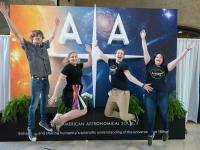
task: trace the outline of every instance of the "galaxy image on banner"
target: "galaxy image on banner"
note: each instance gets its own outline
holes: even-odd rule
[[[111,59],[114,58],[115,51],[120,48],[124,49],[126,55],[131,57],[125,57],[125,61],[128,63],[129,69],[134,76],[141,81],[145,83],[145,67],[143,57],[143,52],[141,43],[140,32],[141,30],[145,29],[147,36],[148,51],[152,57],[156,52],[162,52],[166,57],[166,62],[173,60],[176,56],[176,51],[177,15],[177,11],[173,9],[151,9],[127,8],[83,7],[72,7],[62,6],[58,7],[52,6],[40,6],[12,5],[10,11],[11,11],[10,16],[13,22],[24,38],[29,39],[29,33],[34,29],[41,29],[47,39],[50,35],[54,26],[54,21],[57,16],[60,20],[60,24],[58,33],[49,50],[49,54],[51,63],[52,73],[50,77],[50,94],[52,94],[59,74],[63,67],[61,63],[70,51],[74,51],[78,53],[81,60],[83,62],[87,60],[87,54],[84,47],[84,44],[92,44],[96,40],[98,41],[98,45],[104,53],[109,55]],[[84,86],[83,91],[89,93],[93,96],[93,108],[104,107],[108,97],[108,92],[110,89],[108,65],[101,60],[94,57],[92,68],[84,70],[83,75],[82,82]],[[16,38],[11,33],[11,51],[10,55],[11,71],[11,96],[14,97],[26,94],[26,95],[30,95],[30,78],[28,64],[25,54]],[[169,91],[172,92],[176,89],[176,75],[174,69],[168,76]],[[130,88],[131,94],[137,95],[142,102],[143,99],[143,92],[142,88],[130,83]],[[124,35],[126,39],[120,39],[111,38],[111,33],[120,35]],[[113,27],[116,23],[116,28]],[[25,22],[26,26],[22,23]],[[19,64],[24,64],[23,66]]]

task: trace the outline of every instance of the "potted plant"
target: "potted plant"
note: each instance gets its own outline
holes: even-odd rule
[[[175,118],[182,119],[184,119],[186,114],[186,110],[184,109],[183,105],[180,100],[178,100],[175,96],[171,94],[169,97],[168,106],[168,118],[171,123]],[[136,96],[131,95],[130,99],[129,108],[129,112],[133,114],[138,114],[136,115],[144,114],[145,110],[144,105],[142,105],[142,104]]]
[[[6,105],[4,111],[3,109],[1,121],[4,123],[10,121],[17,121],[18,117],[26,118],[27,116],[30,103],[30,98],[31,97],[23,95],[25,96],[21,96],[16,98],[11,99]]]
[[[183,105],[180,100],[177,99],[174,95],[170,95],[169,97],[168,108],[168,117],[169,121],[172,121],[176,118],[181,119],[185,118],[186,112],[186,111],[183,106]]]
[[[30,97],[26,95],[11,99],[6,105],[5,109],[3,110],[2,115],[1,121],[4,123],[10,121],[17,121],[18,117],[26,118],[27,116],[30,103]],[[173,95],[170,95],[169,98],[168,113],[169,121],[172,121],[176,118],[181,119],[185,118],[186,111],[185,110],[183,107],[182,103]],[[140,115],[140,114],[144,114],[144,107],[136,96],[132,95],[131,95],[130,99],[129,110],[130,113]],[[59,98],[56,103],[57,112],[60,113],[64,113],[69,111],[70,109],[66,107],[65,106],[61,99],[62,98]],[[87,106],[90,106],[92,101],[91,102],[92,98],[91,95],[85,94],[83,94],[82,97]],[[118,110],[118,108],[115,109]]]

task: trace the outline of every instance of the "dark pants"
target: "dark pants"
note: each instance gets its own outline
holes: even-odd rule
[[[39,101],[40,103],[40,107],[41,121],[42,123],[46,123],[46,108],[47,102],[49,91],[49,83],[48,78],[43,80],[32,79],[31,84],[31,102],[29,107],[28,122],[28,128],[30,129],[34,129],[35,125],[35,112],[37,108]]]
[[[158,107],[161,117],[161,119],[163,126],[164,131],[168,131],[168,117],[167,113],[168,107],[168,93],[166,92],[158,92],[154,91],[150,93],[146,93],[145,96],[146,107],[147,115],[148,134],[148,136],[152,136],[153,135],[154,125],[155,124],[156,108]]]

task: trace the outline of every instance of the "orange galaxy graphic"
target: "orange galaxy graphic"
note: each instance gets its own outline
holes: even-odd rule
[[[52,7],[50,6],[43,8],[45,7],[37,6],[29,6],[12,5],[10,9],[10,17],[16,29],[26,40],[30,40],[29,38],[29,34],[32,30],[37,29],[39,29],[43,31],[45,37],[48,37],[54,25],[54,20],[57,14],[56,9],[52,9]],[[21,47],[19,40],[15,37],[13,33],[10,33],[10,64],[11,86],[11,97],[15,97],[23,95],[30,95],[30,88],[31,80],[28,61],[26,57],[26,55],[24,51]]]

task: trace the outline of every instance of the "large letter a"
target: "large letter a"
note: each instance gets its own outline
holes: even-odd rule
[[[118,14],[115,22],[111,33],[108,41],[108,44],[112,44],[110,43],[114,40],[119,41],[123,41],[124,44],[127,45],[129,44],[129,39],[128,41],[127,35],[124,28],[120,15]],[[120,33],[121,34],[115,34],[116,31],[118,26]]]
[[[75,41],[79,44],[83,44],[82,43],[80,39],[79,35],[76,28],[75,24],[71,15],[70,12],[67,14],[66,20],[64,24],[63,28],[61,32],[60,39],[59,37],[59,42],[60,44],[64,44],[67,40],[77,40]],[[70,34],[70,29],[72,29],[72,31]]]

